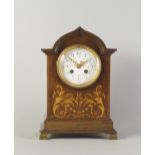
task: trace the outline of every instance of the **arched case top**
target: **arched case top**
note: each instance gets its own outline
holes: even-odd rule
[[[88,46],[95,50],[99,55],[110,55],[118,49],[108,48],[107,48],[105,44],[99,37],[94,34],[87,31],[80,27],[79,27],[73,31],[69,32],[70,33],[65,34],[56,41],[53,47],[54,48],[45,49],[41,49],[45,54],[50,55],[57,54],[59,55],[63,50],[64,49],[68,46],[76,44],[83,44]]]

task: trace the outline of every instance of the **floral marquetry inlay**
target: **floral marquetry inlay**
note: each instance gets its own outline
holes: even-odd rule
[[[54,103],[53,108],[53,113],[56,118],[61,119],[99,119],[104,117],[104,102],[105,98],[103,88],[101,85],[96,86],[96,88],[90,93],[83,93],[79,92],[75,93],[74,94],[67,90],[64,90],[63,86],[61,85],[57,85],[55,90],[53,94]]]

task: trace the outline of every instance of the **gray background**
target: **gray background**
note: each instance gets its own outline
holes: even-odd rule
[[[50,154],[59,155],[63,154],[72,155],[87,155],[85,154],[94,155],[104,154],[108,155],[117,154],[121,155],[128,154],[136,155],[140,154],[140,71],[140,0],[15,0],[15,154],[17,155],[38,154],[36,155]],[[58,138],[47,141],[38,141],[40,126],[44,119],[46,114],[46,56],[39,50],[42,48],[51,48],[53,44],[61,35],[70,31],[80,26],[81,26],[85,29],[94,33],[104,40],[107,47],[116,48],[119,50],[112,56],[111,79],[111,116],[114,122],[114,127],[118,132],[119,140],[115,141],[87,137],[83,138],[72,137],[68,138]]]

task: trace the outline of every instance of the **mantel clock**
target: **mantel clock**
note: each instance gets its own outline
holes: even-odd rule
[[[107,48],[103,41],[95,35],[79,27],[75,30],[71,32],[66,34],[59,38],[51,49],[41,49],[47,56],[47,117],[44,122],[44,126],[42,132],[41,130],[40,139],[49,139],[51,134],[69,134],[71,133],[78,134],[85,133],[83,134],[103,133],[106,138],[115,139],[117,138],[117,134],[113,127],[113,123],[110,117],[110,57],[117,49]]]

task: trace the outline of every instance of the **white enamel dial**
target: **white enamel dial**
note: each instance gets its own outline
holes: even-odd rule
[[[99,57],[94,50],[84,45],[78,45],[80,44],[76,45],[70,46],[63,50],[58,59],[57,64],[57,68],[58,74],[61,80],[70,86],[78,88],[81,88],[86,87],[90,85],[97,80],[100,74],[101,68],[101,62]]]

